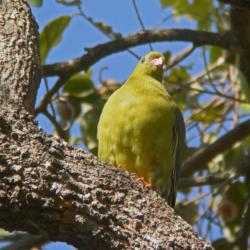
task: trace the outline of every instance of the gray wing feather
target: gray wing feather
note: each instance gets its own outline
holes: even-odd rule
[[[169,178],[169,183],[167,199],[168,204],[172,207],[176,206],[175,205],[176,197],[176,187],[178,180],[180,170],[182,162],[182,154],[185,147],[185,125],[183,117],[181,112],[178,107],[175,112],[175,124],[173,128],[173,136],[172,141],[173,149],[174,161],[170,177]]]

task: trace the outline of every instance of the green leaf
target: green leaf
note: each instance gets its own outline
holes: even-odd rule
[[[41,7],[43,3],[43,0],[28,0],[29,4],[30,4],[36,7]]]
[[[171,0],[161,0],[161,6],[164,8],[171,6],[173,3],[173,1]]]
[[[190,75],[185,67],[181,66],[179,67],[175,67],[172,69],[171,70],[166,80],[166,83],[176,83],[180,84],[186,82],[190,77]]]
[[[208,105],[210,104],[210,102],[206,102],[202,105],[200,110],[198,112],[194,112],[191,117],[192,120],[197,121],[202,121],[203,123],[207,123],[209,124],[219,120],[220,121],[224,111],[225,107],[225,103],[226,102],[222,101],[216,103],[212,103],[212,105]]]
[[[65,84],[63,88],[63,92],[65,92],[69,93],[70,96],[79,97],[84,97],[87,95],[92,93],[95,89],[93,81],[91,79],[91,74],[89,71],[85,73],[80,73],[72,76]]]
[[[69,24],[71,20],[71,16],[62,16],[53,20],[46,25],[42,31],[40,35],[40,48],[41,60],[42,64],[44,64],[46,60],[46,58],[52,48],[53,48],[60,42],[62,35],[66,28]]]
[[[213,15],[214,11],[213,1],[207,0],[194,0],[190,1],[186,0],[174,0],[176,1],[168,0],[161,0],[161,4],[162,8],[170,7],[173,9],[173,13],[175,13],[175,15],[178,19],[178,15],[185,15],[185,16],[194,20],[197,21],[198,26],[200,29],[203,28],[210,28],[211,24],[214,20]]]
[[[168,65],[170,61],[171,55],[171,51],[167,51],[164,53],[165,63],[167,65]]]
[[[57,0],[56,2],[61,4],[65,6],[77,6],[81,4],[81,0]]]
[[[218,47],[214,47],[214,46],[210,48],[210,63],[212,63],[218,60],[221,55],[222,57],[222,49]]]

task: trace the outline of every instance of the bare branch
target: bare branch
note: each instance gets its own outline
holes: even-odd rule
[[[207,89],[201,89],[193,87],[187,87],[189,86],[185,87],[193,91],[201,93],[205,93],[210,95],[215,96],[215,95],[226,99],[237,103],[241,103],[250,105],[250,102],[244,99],[237,98],[233,96],[230,96],[218,91],[214,92]]]
[[[69,76],[78,72],[82,70],[86,70],[101,59],[107,56],[117,52],[123,51],[131,47],[145,44],[149,42],[180,41],[191,42],[196,44],[197,46],[208,45],[218,46],[225,49],[230,49],[233,45],[234,41],[233,37],[230,32],[224,33],[217,33],[191,30],[187,29],[164,29],[160,30],[149,30],[142,32],[137,33],[120,39],[102,44],[89,49],[87,49],[87,53],[82,56],[78,58],[73,59],[67,62],[56,63],[43,66],[43,70],[44,76],[53,76],[57,75],[62,76]]]
[[[185,83],[183,85],[172,88],[169,90],[168,90],[171,95],[177,94],[178,93],[182,91],[183,89],[188,88],[188,87],[204,78],[208,72],[205,70],[198,73],[198,74],[192,77]],[[210,65],[208,67],[208,71],[211,72],[215,70],[221,66],[225,63],[225,60],[223,58],[219,58],[219,59]]]
[[[212,175],[202,177],[188,178],[182,178],[178,181],[178,185],[180,188],[180,190],[183,186],[183,188],[190,187],[196,187],[208,185],[215,185],[219,184],[223,182],[231,176],[231,174],[229,173],[224,173],[220,174]]]
[[[45,95],[39,105],[35,110],[35,116],[36,116],[40,113],[45,112],[47,108],[47,106],[51,101],[51,100],[55,93],[59,91],[59,90],[63,85],[69,78],[70,77],[64,76],[63,76],[59,78],[54,85]]]
[[[134,9],[136,13],[137,18],[141,26],[142,30],[143,31],[145,31],[146,30],[142,19],[138,8],[136,2],[136,0],[132,0],[132,2]],[[152,52],[153,50],[153,48],[151,43],[149,41],[148,45],[149,43],[149,48]]]
[[[185,59],[195,50],[196,46],[194,45],[192,45],[192,46],[185,49],[176,55],[172,58],[171,59],[169,64],[166,68],[166,70],[168,70],[175,66]]]
[[[183,165],[182,176],[185,176],[193,174],[192,173],[201,169],[210,161],[216,156],[224,152],[232,147],[235,143],[240,141],[249,135],[250,135],[250,119],[248,120],[243,122],[233,129],[221,137],[216,141],[208,146],[199,150],[193,155],[184,162]]]
[[[239,249],[242,250],[247,250],[248,248],[248,242],[250,227],[250,195],[249,195],[245,205],[245,209],[242,218],[242,226],[240,231],[240,235],[239,237],[234,244],[235,245],[239,246]]]
[[[56,119],[57,118],[53,116],[46,110],[44,110],[43,113],[54,126],[55,128],[55,130],[59,137],[65,140],[66,141],[68,141],[67,131],[67,127],[66,129],[62,128],[62,127],[58,122]]]

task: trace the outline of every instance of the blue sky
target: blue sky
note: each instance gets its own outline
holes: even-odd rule
[[[102,43],[109,41],[109,39],[80,16],[75,16],[64,34],[61,43],[51,51],[47,59],[47,63],[66,61],[84,54],[84,48],[89,48]],[[83,9],[86,15],[93,17],[95,21],[99,21],[112,26],[115,32],[119,32],[125,35],[131,34],[140,31],[141,29],[133,8],[132,1],[124,1],[108,0],[104,1],[92,0],[87,0],[83,2]],[[102,75],[104,79],[114,79],[119,82],[125,81],[138,61],[126,51],[111,55],[101,60],[93,66],[93,81],[98,85],[98,78],[100,70],[104,67],[108,67]],[[45,1],[41,8],[33,8],[33,13],[39,25],[40,32],[46,24],[53,19],[62,15],[72,15],[78,11],[75,7],[68,7],[58,4],[54,1]],[[137,2],[145,27],[149,29],[153,28],[161,20],[172,13],[170,9],[162,9],[159,0],[138,0]],[[190,45],[188,43],[176,42],[165,42],[163,43],[153,43],[154,50],[165,52],[170,49],[173,54]],[[172,18],[167,22],[160,26],[160,28],[195,28],[195,23],[183,18],[177,21]],[[39,124],[48,132],[53,132],[53,127],[50,123],[43,115],[38,116]],[[146,45],[133,48],[134,53],[135,51],[140,57],[149,52],[149,47]],[[44,84],[41,84],[37,99],[38,103],[45,93]],[[198,48],[187,61],[194,61],[200,52]],[[199,64],[194,67],[194,71],[200,70],[202,66]],[[49,83],[52,84],[55,82],[55,78],[49,78]],[[74,132],[79,135],[79,129],[76,128]]]
[[[59,46],[52,50],[48,58],[47,63],[51,63],[55,62],[64,61],[80,56],[84,53],[84,47],[88,48],[108,41],[106,37],[87,22],[81,16],[75,16],[63,36],[62,41]],[[119,32],[125,35],[137,32],[141,29],[137,19],[132,5],[132,1],[110,0],[101,1],[99,0],[83,0],[83,9],[85,14],[93,17],[95,21],[101,21],[112,26],[114,31]],[[103,73],[103,78],[107,79],[111,78],[121,82],[127,78],[137,62],[136,59],[126,52],[115,54],[103,59],[93,66],[94,73],[93,78],[96,84],[98,84],[98,73],[105,65],[109,68]],[[77,12],[77,9],[72,7],[65,7],[59,4],[54,0],[44,0],[44,5],[40,8],[33,8],[33,13],[39,25],[40,32],[44,26],[50,21],[59,16],[64,15],[71,15]],[[151,28],[163,18],[171,14],[171,10],[166,9],[162,11],[159,0],[138,0],[137,2],[146,28]],[[187,43],[165,43],[153,44],[154,49],[164,52],[170,48],[173,54],[189,45]],[[190,28],[194,27],[194,23],[186,19],[182,19],[177,22],[173,19],[172,19],[160,27],[162,28],[169,28],[173,27],[186,28]],[[54,250],[56,249],[69,250],[74,248],[63,243],[48,244],[42,249],[47,250]],[[40,124],[47,132],[52,132],[53,128],[49,122],[42,116],[37,117]],[[132,49],[141,56],[150,51],[147,45]],[[43,84],[41,84],[37,100],[38,102],[45,93]],[[189,60],[195,60],[195,57],[198,56],[199,51],[198,49]],[[50,85],[56,80],[52,77],[49,81]],[[194,70],[198,70],[199,66]]]

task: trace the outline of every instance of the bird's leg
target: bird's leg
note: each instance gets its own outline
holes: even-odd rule
[[[151,184],[147,182],[144,178],[145,177],[139,177],[136,173],[132,172],[131,175],[133,179],[134,179],[143,186],[148,188],[152,188]]]

